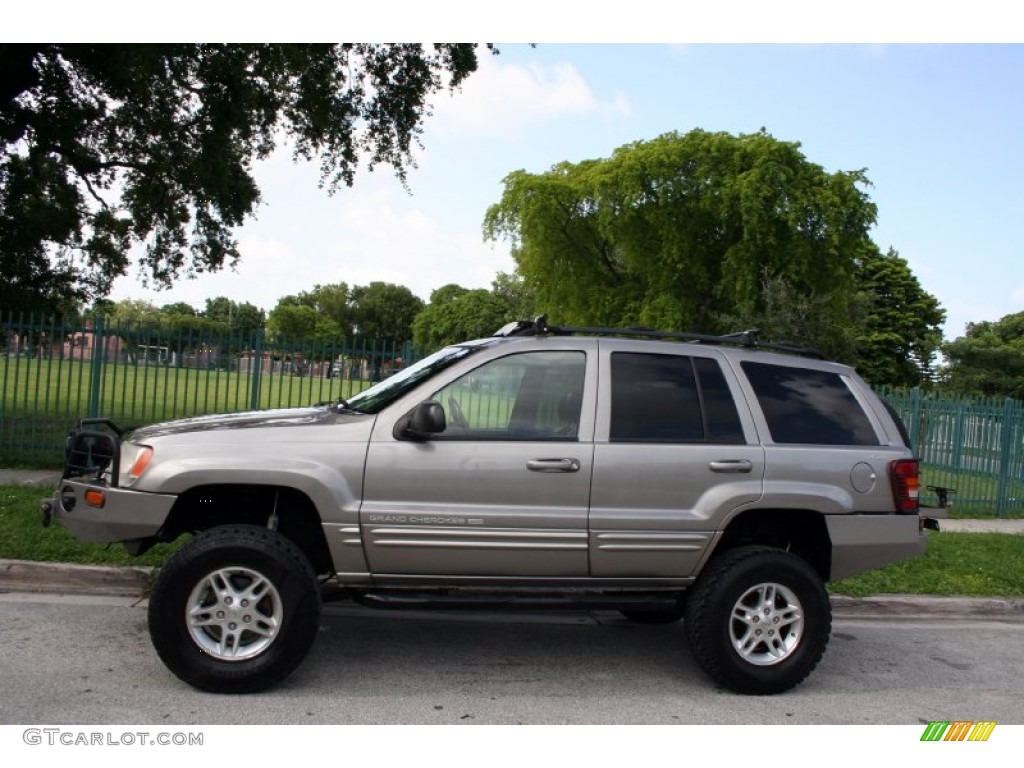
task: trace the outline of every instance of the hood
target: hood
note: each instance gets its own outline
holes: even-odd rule
[[[178,434],[222,430],[325,425],[334,424],[340,421],[361,420],[374,417],[349,411],[340,413],[334,405],[241,412],[201,416],[154,424],[136,429],[124,437],[131,442],[144,442],[148,439]]]

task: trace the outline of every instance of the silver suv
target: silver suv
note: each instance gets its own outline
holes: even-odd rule
[[[179,678],[203,690],[236,693],[260,690],[287,676],[308,653],[317,632],[322,600],[342,598],[377,607],[564,607],[615,610],[640,623],[683,620],[693,655],[710,677],[733,691],[754,694],[780,693],[802,681],[819,662],[829,639],[832,613],[823,583],[923,553],[925,541],[918,505],[918,467],[901,424],[852,369],[790,347],[760,343],[753,332],[721,337],[627,329],[556,329],[542,318],[508,325],[493,337],[447,347],[350,399],[304,408],[193,418],[123,432],[108,420],[84,420],[69,438],[67,466],[55,496],[43,502],[44,522],[54,516],[82,540],[122,542],[132,554],[192,533],[158,573],[149,602],[149,633],[160,657]]]

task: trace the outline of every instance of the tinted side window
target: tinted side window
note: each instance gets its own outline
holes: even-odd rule
[[[744,443],[744,438],[742,428],[732,395],[718,362],[707,358],[694,358],[697,371],[704,408],[708,442],[721,443]]]
[[[446,413],[447,428],[438,439],[496,440],[577,440],[581,413],[586,357],[584,353],[551,351],[515,354],[486,363],[435,393],[433,398],[440,402]]]
[[[685,356],[632,353],[613,353],[611,357],[612,395],[610,439],[617,442],[742,442],[743,438],[738,416],[727,386],[718,364],[714,360],[694,359]]]
[[[860,406],[841,376],[834,373],[768,364],[745,362],[742,366],[758,398],[773,439],[777,443],[833,445],[879,445],[878,437]]]

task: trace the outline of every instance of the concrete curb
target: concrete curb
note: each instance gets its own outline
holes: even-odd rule
[[[17,560],[0,560],[0,591],[30,592],[138,597],[145,596],[151,577],[153,568],[95,566],[45,563]]]
[[[835,616],[845,618],[894,619],[906,620],[915,618],[932,619],[940,618],[1018,622],[1024,623],[1024,599],[992,597],[945,597],[921,595],[880,595],[858,598],[837,595],[830,597]]]
[[[13,592],[115,596],[141,598],[146,595],[155,568],[114,567],[45,563],[16,560],[0,560],[0,592]],[[837,595],[830,597],[835,618],[858,619],[947,619],[1000,621],[1024,623],[1024,599],[985,597],[941,597],[918,595],[882,595],[857,598]]]

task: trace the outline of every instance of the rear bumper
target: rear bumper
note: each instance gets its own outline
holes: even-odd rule
[[[830,515],[825,518],[832,544],[832,562],[830,580],[842,579],[895,562],[923,555],[926,549],[926,536],[921,516],[915,515],[882,515],[855,514],[851,515]]]
[[[61,523],[79,540],[91,542],[115,542],[141,539],[154,536],[162,526],[178,496],[173,495],[147,493],[72,480],[62,480],[53,498],[44,499],[41,503],[45,520],[48,515]],[[89,491],[102,493],[102,506],[98,506],[95,499],[90,504],[85,495]]]

